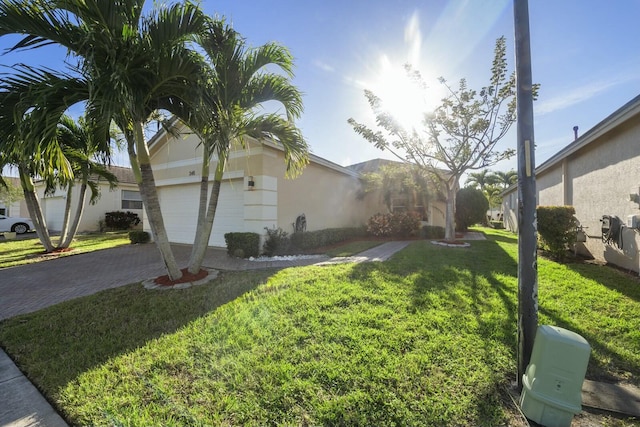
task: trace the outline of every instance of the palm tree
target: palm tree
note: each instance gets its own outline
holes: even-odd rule
[[[193,274],[199,273],[211,233],[217,207],[222,179],[229,153],[234,143],[245,148],[247,135],[260,141],[267,139],[280,144],[284,150],[287,174],[292,177],[300,173],[308,161],[308,147],[299,130],[292,121],[302,113],[302,95],[291,83],[288,77],[292,77],[293,58],[286,48],[273,42],[256,48],[248,48],[238,33],[221,22],[217,22],[198,40],[205,52],[209,64],[204,89],[204,108],[198,110],[204,114],[191,117],[190,124],[203,141],[203,157],[197,226],[188,271]],[[267,101],[276,101],[284,107],[287,118],[274,113],[260,113],[259,109]],[[210,197],[208,188],[211,160],[214,154],[217,158]],[[274,67],[286,73],[286,77],[266,70]]]
[[[512,185],[516,183],[518,178],[516,170],[511,170],[506,172],[500,171],[492,172],[492,177],[493,183],[499,185],[503,189],[505,189]]]
[[[69,163],[57,138],[57,121],[51,126],[47,126],[50,119],[58,117],[73,103],[85,96],[87,86],[86,81],[62,74],[43,70],[36,70],[22,65],[13,68],[18,74],[0,78],[0,166],[12,165],[17,168],[26,204],[40,240],[46,252],[51,252],[55,249],[51,241],[33,181],[34,177],[48,178],[55,175],[63,179],[71,178],[73,174]]]
[[[470,172],[465,183],[465,185],[473,188],[477,188],[484,192],[486,187],[495,183],[494,173],[488,169],[484,169],[478,172]]]
[[[501,199],[500,194],[502,193],[503,189],[495,185],[490,185],[485,188],[484,194],[487,198],[489,202],[490,209],[501,206]]]
[[[132,168],[139,187],[153,236],[161,254],[170,278],[174,281],[182,276],[170,247],[161,212],[149,156],[149,150],[142,127],[157,110],[164,109],[186,120],[189,110],[189,101],[199,98],[198,81],[203,65],[201,56],[188,47],[195,35],[204,31],[210,22],[198,6],[192,3],[176,4],[161,8],[155,8],[143,16],[144,0],[55,0],[51,1],[5,0],[0,5],[0,35],[14,33],[25,35],[11,50],[35,48],[52,43],[59,44],[67,49],[71,58],[77,59],[77,71],[90,83],[87,99],[87,119],[102,126],[94,131],[99,135],[109,135],[108,123],[114,119],[125,136]],[[48,120],[48,133],[52,133],[52,120]]]
[[[59,184],[66,189],[67,193],[65,210],[61,234],[58,248],[68,248],[76,233],[86,204],[87,187],[90,189],[91,195],[89,202],[94,205],[100,195],[99,191],[98,182],[101,178],[107,181],[112,189],[117,185],[117,178],[108,169],[106,164],[109,160],[110,150],[110,142],[97,138],[93,132],[94,128],[84,117],[80,117],[77,123],[71,117],[64,115],[59,126],[59,140],[63,145],[64,153],[69,160],[74,174],[73,178],[60,180]],[[78,179],[80,183],[77,204],[73,220],[69,226],[73,190]],[[55,183],[48,182],[51,189],[55,189]],[[96,161],[99,157],[100,163]]]

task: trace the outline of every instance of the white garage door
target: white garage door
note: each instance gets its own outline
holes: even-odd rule
[[[198,185],[183,185],[163,187],[159,189],[159,196],[164,219],[170,242],[192,244],[196,228],[199,190]],[[239,232],[244,231],[244,196],[242,180],[224,181],[222,185],[211,237],[209,242],[210,246],[226,247],[224,234],[230,232]]]
[[[61,197],[49,197],[51,198],[44,197],[44,214],[48,229],[53,232],[58,232],[62,230],[62,226],[66,204],[66,200]]]

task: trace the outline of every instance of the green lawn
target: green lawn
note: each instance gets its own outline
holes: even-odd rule
[[[47,256],[43,255],[44,249],[36,235],[32,233],[31,237],[23,240],[0,240],[0,268],[3,268],[43,261],[49,259],[51,255]],[[63,252],[54,256],[64,256],[104,249],[127,244],[131,244],[127,232],[108,232],[97,234],[80,234],[75,237],[70,247],[72,250],[68,252]],[[57,243],[56,237],[54,237],[54,244]]]
[[[269,271],[224,273],[209,284],[185,290],[147,291],[136,283],[0,322],[0,343],[73,425],[474,425],[491,426],[505,424],[505,387],[515,376],[517,266],[515,259],[517,248],[513,234],[486,230],[491,240],[472,242],[471,248],[448,248],[417,241],[385,263],[350,264]],[[640,377],[640,293],[638,279],[595,265],[562,265],[540,258],[540,323],[564,326],[584,336],[593,347],[587,378],[626,379],[637,384]]]

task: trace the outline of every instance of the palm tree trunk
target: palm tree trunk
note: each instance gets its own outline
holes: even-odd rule
[[[221,185],[222,178],[226,162],[226,155],[220,155],[218,161],[213,184],[211,190],[205,221],[201,230],[197,230],[194,244],[190,258],[188,269],[189,273],[195,274],[199,272],[201,268],[211,234],[217,208]],[[206,194],[203,199],[206,201]],[[201,204],[202,202],[202,194],[201,196]]]
[[[200,265],[198,265],[196,270],[197,259],[201,246],[208,245],[208,241],[204,241],[203,236],[205,228],[206,222],[208,191],[208,185],[210,169],[210,153],[207,144],[204,144],[203,151],[203,161],[201,171],[201,178],[199,200],[198,213],[194,241],[189,261],[189,272],[193,274],[199,273]]]
[[[169,277],[172,280],[177,280],[182,277],[182,273],[179,268],[169,242],[164,223],[154,178],[153,171],[151,167],[148,147],[144,138],[142,123],[136,122],[134,125],[134,138],[135,150],[129,146],[129,151],[130,159],[139,188],[141,196],[149,222],[153,238],[160,253]]]
[[[58,247],[61,248],[68,248],[70,245],[77,232],[84,208],[86,199],[86,194],[87,184],[84,180],[81,185],[80,190],[78,197],[78,202],[76,210],[73,221],[71,225],[68,230],[64,240]]]
[[[72,194],[74,183],[72,179],[68,185],[67,191],[66,195],[65,208],[59,241],[57,247],[59,249],[64,248],[63,243],[67,240],[67,236],[70,217],[71,209]]]
[[[33,183],[30,177],[23,168],[18,166],[20,180],[30,217],[36,229],[36,231],[42,245],[47,253],[53,252],[55,248],[52,243],[46,224]]]

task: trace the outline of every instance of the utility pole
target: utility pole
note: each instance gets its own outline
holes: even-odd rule
[[[518,368],[517,379],[518,389],[522,390],[522,377],[530,361],[538,320],[537,243],[536,199],[533,112],[533,89],[531,65],[528,0],[514,0],[514,21],[515,35],[517,122],[518,204],[519,211],[518,218]]]

